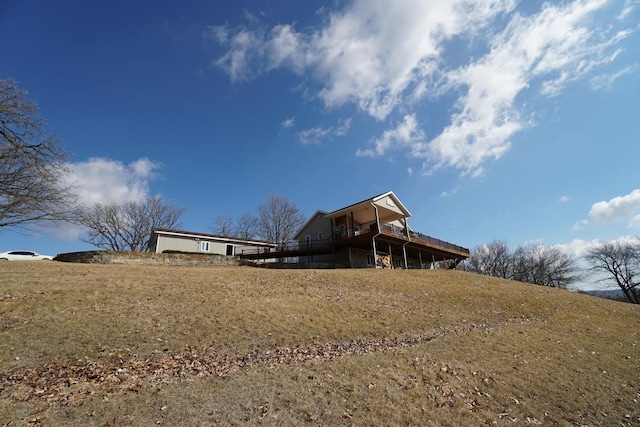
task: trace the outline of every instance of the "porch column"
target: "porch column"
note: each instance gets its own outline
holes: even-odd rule
[[[408,262],[406,250],[406,246],[409,244],[410,240],[409,226],[408,225],[407,219],[406,217],[402,219],[404,219],[405,233],[405,237],[407,238],[407,242],[403,244],[403,248],[404,266],[405,269],[408,269]]]
[[[403,245],[403,250],[404,264],[404,268],[407,269],[408,269],[408,262],[406,250],[406,246],[408,243],[408,242]]]
[[[421,253],[421,251],[418,251],[420,265],[420,269],[421,269],[425,268],[423,267],[423,263]]]
[[[379,217],[378,211],[376,206],[373,202],[372,205],[374,209],[376,219],[377,229],[377,234],[375,234],[372,238],[372,242],[373,254],[374,264],[375,268],[378,268],[377,258],[377,254],[375,238],[380,234],[380,230]]]
[[[355,235],[355,231],[354,218],[353,211],[351,211],[350,214],[351,214],[350,217],[351,223],[349,227],[348,234],[349,237],[354,237]]]

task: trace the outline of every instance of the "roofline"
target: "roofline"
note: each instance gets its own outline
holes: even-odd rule
[[[325,217],[329,214],[328,212],[321,210],[316,210],[316,212],[308,218],[304,225],[300,227],[298,231],[296,232],[296,236],[298,236],[302,230],[306,227],[313,221],[316,216],[321,215]]]
[[[387,196],[392,196],[392,197],[400,206],[401,210],[402,210],[408,214],[407,217],[411,217],[411,213],[395,194],[393,191],[388,191],[388,192],[375,197],[373,199],[374,202],[379,200]]]
[[[394,200],[399,206],[401,210],[407,214],[406,217],[412,217],[410,212],[393,192],[394,191],[388,191],[388,192],[378,195],[347,206],[334,211],[326,215],[329,217],[331,217],[343,211],[348,210],[356,206],[361,205],[367,203],[373,203],[384,198],[384,197],[391,196]]]
[[[203,233],[199,233],[187,231],[166,229],[161,228],[157,228],[152,230],[156,235],[164,234],[162,235],[184,236],[209,239],[216,239],[223,240],[231,242],[244,243],[250,243],[263,245],[267,245],[275,247],[278,245],[276,244],[261,240],[251,239],[246,239],[235,237],[229,237],[211,234]]]

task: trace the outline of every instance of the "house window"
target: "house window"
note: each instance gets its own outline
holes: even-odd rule
[[[233,256],[234,248],[235,247],[231,244],[227,244],[226,247],[226,255],[229,256]]]
[[[342,223],[339,227],[339,234],[341,237],[345,235],[345,225],[343,224]]]
[[[211,242],[205,241],[201,241],[200,243],[200,247],[201,251],[206,252],[208,252],[210,247],[209,248],[209,243]]]
[[[306,248],[310,248],[311,246],[311,237],[310,235],[306,235],[305,238],[305,242]]]
[[[369,253],[368,253],[366,258],[367,260],[367,265],[369,266],[373,266],[374,264],[373,254]]]
[[[322,240],[323,238],[323,234],[321,230],[319,233],[318,231],[318,240]]]
[[[402,258],[396,257],[394,261],[395,268],[402,268],[403,264],[403,262]]]

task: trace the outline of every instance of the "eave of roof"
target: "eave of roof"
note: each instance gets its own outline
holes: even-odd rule
[[[376,202],[388,196],[390,196],[398,206],[406,215],[406,217],[410,217],[411,213],[410,212],[393,192],[394,191],[388,191],[388,192],[369,198],[345,207],[339,209],[329,213],[327,217],[331,218],[332,217],[338,216],[344,212],[351,210],[356,207],[360,205],[368,205]]]

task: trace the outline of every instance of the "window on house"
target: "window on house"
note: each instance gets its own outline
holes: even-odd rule
[[[373,266],[374,264],[373,254],[369,253],[368,253],[366,258],[367,260],[367,265],[369,266]]]
[[[229,256],[233,256],[234,248],[235,247],[231,244],[227,244],[226,247],[226,255]]]
[[[323,234],[321,230],[319,233],[318,231],[318,240],[322,240],[323,238]]]
[[[306,247],[307,248],[311,247],[311,237],[310,235],[306,235],[305,237],[305,241]]]
[[[345,225],[343,224],[342,223],[339,227],[339,232],[340,234],[338,235],[343,236],[345,235]]]
[[[403,262],[402,258],[396,257],[394,260],[394,264],[396,268],[402,268],[403,264]]]
[[[206,252],[208,252],[210,249],[209,243],[211,242],[205,241],[201,241],[200,243],[200,247],[201,251]]]

